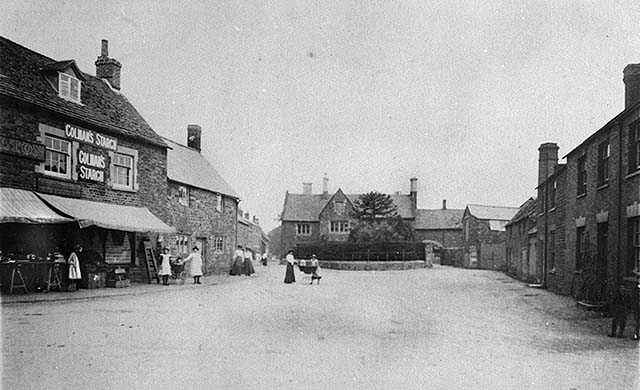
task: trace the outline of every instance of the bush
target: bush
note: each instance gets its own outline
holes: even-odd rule
[[[343,261],[393,261],[416,260],[423,260],[425,257],[424,243],[419,242],[395,241],[397,242],[336,242],[314,243],[297,244],[295,248],[295,257],[299,259],[309,259],[313,253],[320,260]]]

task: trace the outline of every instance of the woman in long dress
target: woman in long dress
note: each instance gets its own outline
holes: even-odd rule
[[[248,276],[256,272],[253,266],[252,260],[253,256],[250,250],[245,248],[244,256],[243,269],[243,273]]]
[[[162,276],[163,281],[163,285],[168,285],[168,279],[172,273],[170,260],[171,256],[169,252],[169,248],[165,247],[162,254],[160,255],[161,259],[160,271],[158,273],[159,276]]]
[[[242,246],[238,245],[238,249],[234,252],[234,261],[231,268],[230,273],[230,275],[241,275],[243,271],[243,259],[244,255],[243,251]]]
[[[82,245],[76,244],[73,251],[70,255],[68,260],[69,268],[68,278],[75,281],[82,278],[81,274],[81,270],[80,263],[77,253],[81,253],[83,250]]]
[[[288,254],[286,256],[287,264],[286,268],[286,272],[284,282],[288,284],[296,282],[295,278],[294,269],[295,259],[293,254],[294,252],[293,250],[289,250]]]
[[[185,262],[190,261],[190,273],[194,280],[194,284],[201,284],[200,279],[202,275],[202,267],[203,263],[201,255],[197,246],[192,247],[192,253],[183,261]]]

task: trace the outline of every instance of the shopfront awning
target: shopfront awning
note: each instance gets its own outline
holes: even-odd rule
[[[44,224],[52,224],[73,222],[73,220],[65,217],[57,213],[48,206],[31,191],[2,187],[0,190],[0,223]]]
[[[107,203],[97,202],[79,199],[68,198],[52,195],[38,193],[37,196],[55,210],[76,220],[82,229],[91,226],[96,226],[107,229],[135,232],[146,232],[175,233],[176,230],[166,224],[154,215],[145,207],[137,207],[118,205]]]

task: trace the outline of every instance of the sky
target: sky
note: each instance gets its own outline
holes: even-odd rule
[[[158,134],[186,145],[187,124],[202,125],[202,153],[241,197],[240,209],[258,217],[265,232],[277,226],[286,191],[301,194],[303,182],[312,183],[314,193],[321,193],[324,174],[329,178],[329,192],[362,193],[372,191],[409,193],[411,176],[418,178],[418,208],[439,208],[445,198],[448,208],[464,209],[467,204],[519,206],[536,193],[538,146],[546,142],[557,142],[561,158],[624,109],[623,67],[640,61],[640,4],[635,0],[607,1],[349,1],[125,1],[54,1],[5,0],[0,18],[0,35],[56,60],[74,59],[82,71],[94,75],[102,39],[109,40],[109,55],[122,63],[121,90]]]

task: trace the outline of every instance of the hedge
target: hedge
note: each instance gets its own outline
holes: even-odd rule
[[[297,259],[309,259],[313,253],[320,260],[347,261],[392,261],[423,260],[425,257],[425,245],[421,242],[413,242],[402,241],[398,242],[371,242],[367,243],[339,242],[305,243],[296,244],[294,254]]]

